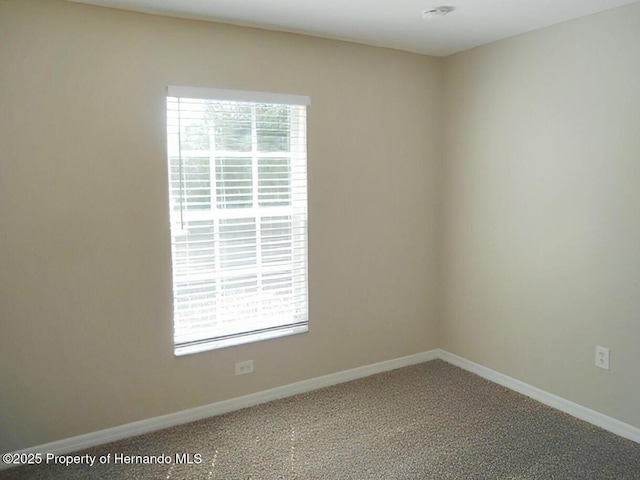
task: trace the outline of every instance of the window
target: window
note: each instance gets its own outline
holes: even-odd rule
[[[306,107],[309,103],[308,97],[253,92],[182,87],[169,87],[167,101],[167,127],[173,279],[174,341],[176,355],[180,355],[308,331],[306,136]]]

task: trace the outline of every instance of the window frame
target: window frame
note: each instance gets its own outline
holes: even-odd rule
[[[311,104],[308,96],[249,91],[191,87],[169,86],[166,93],[167,157],[168,169],[171,252],[172,266],[174,354],[178,356],[291,335],[308,332],[309,315],[308,272],[307,190],[308,186],[306,145],[307,141],[307,107]],[[240,331],[223,335],[203,334],[204,329],[198,334],[197,329],[186,339],[188,327],[182,326],[179,340],[178,329],[178,302],[184,298],[178,294],[179,285],[176,246],[185,224],[184,215],[189,217],[188,223],[200,217],[211,220],[216,253],[220,250],[221,238],[220,227],[225,219],[253,219],[255,226],[255,250],[259,252],[270,244],[262,242],[262,236],[266,230],[263,224],[269,218],[276,223],[278,217],[287,218],[290,225],[288,239],[291,250],[291,298],[295,299],[301,294],[303,299],[289,304],[294,320],[255,329],[260,319]],[[202,187],[203,192],[208,189],[209,207],[198,211],[184,207],[183,186],[180,187],[180,228],[176,228],[175,207],[172,162],[175,158],[171,136],[170,117],[176,113],[170,108],[172,98],[178,100],[178,116],[180,111],[180,99],[195,99],[204,102],[214,101],[231,102],[244,106],[250,105],[252,118],[251,129],[252,146],[250,152],[233,152],[216,149],[215,145],[194,155],[184,156],[179,132],[177,137],[180,171],[179,176],[182,183],[182,169],[188,159],[198,158],[209,162],[208,187]],[[260,150],[258,146],[256,115],[257,108],[268,104],[288,107],[291,116],[288,135],[303,138],[286,152]],[[220,195],[218,182],[224,185],[225,180],[218,181],[218,160],[223,161],[228,158],[250,158],[251,172],[251,208],[237,208],[219,207],[221,197],[227,202],[225,194]],[[263,206],[260,199],[260,161],[269,158],[288,159],[289,205]],[[256,288],[261,292],[254,295],[259,302],[265,302],[264,279],[260,273],[263,267],[261,255],[256,253],[255,265],[246,269],[250,273],[256,275]],[[237,272],[225,276],[222,264],[214,261],[213,274],[216,284],[226,278],[238,278]],[[297,175],[304,171],[302,183],[304,188],[294,194],[293,187],[294,165]],[[212,295],[224,297],[220,289]],[[294,117],[292,107],[300,109]],[[180,122],[177,130],[181,132]]]

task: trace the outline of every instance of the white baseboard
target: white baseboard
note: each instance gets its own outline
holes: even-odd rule
[[[503,374],[497,372],[481,365],[445,351],[437,349],[438,358],[477,375],[490,381],[527,396],[542,403],[622,437],[640,443],[640,429],[555,395],[542,390]]]
[[[362,378],[372,375],[433,360],[440,359],[510,389],[625,438],[640,443],[640,429],[574,403],[552,394],[440,349],[430,351],[377,363],[306,380],[240,397],[127,424],[83,435],[73,437],[21,450],[13,453],[50,453],[58,455],[70,453],[115,441],[191,422],[279,399]],[[12,467],[0,462],[0,470]]]
[[[51,453],[57,455],[67,454],[107,443],[219,415],[244,408],[346,382],[388,371],[437,359],[437,350],[433,350],[408,356],[381,362],[306,380],[240,397],[127,424],[65,439],[21,450],[14,453]],[[0,470],[12,467],[0,462]]]

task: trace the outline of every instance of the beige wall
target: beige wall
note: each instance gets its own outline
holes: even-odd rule
[[[442,346],[452,352],[640,428],[640,4],[637,3],[452,56],[445,61],[446,133],[444,286],[446,297]],[[594,368],[594,349],[597,344],[611,348],[611,371]]]
[[[0,451],[15,450],[239,396],[304,379],[440,347],[640,428],[639,321],[640,205],[640,3],[493,44],[442,60],[384,49],[222,25],[150,16],[55,1],[0,0],[0,392]],[[178,358],[173,357],[164,123],[165,86],[171,84],[274,91],[312,96],[309,118],[310,282],[311,331],[307,334]],[[609,373],[592,367],[596,343],[613,349]],[[235,378],[234,362],[253,358],[256,373]]]
[[[4,0],[0,2],[0,379],[0,451],[12,451],[364,365],[436,348],[437,180],[440,61],[417,55],[326,40],[207,23],[165,18],[54,1]],[[313,99],[309,112],[310,334],[175,358],[172,343],[170,256],[164,126],[165,86],[186,85],[270,91],[308,95]],[[234,362],[254,358],[255,374],[234,377]]]

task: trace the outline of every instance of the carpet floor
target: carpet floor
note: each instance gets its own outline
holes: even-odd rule
[[[435,360],[188,424],[112,443],[77,453],[96,457],[94,465],[40,465],[0,471],[0,479],[198,479],[248,480],[297,479],[437,479],[563,479],[640,479],[640,445],[591,425],[439,360]],[[164,464],[122,463],[126,460],[145,461],[168,457],[172,462]],[[99,457],[110,455],[107,463],[99,465]]]

